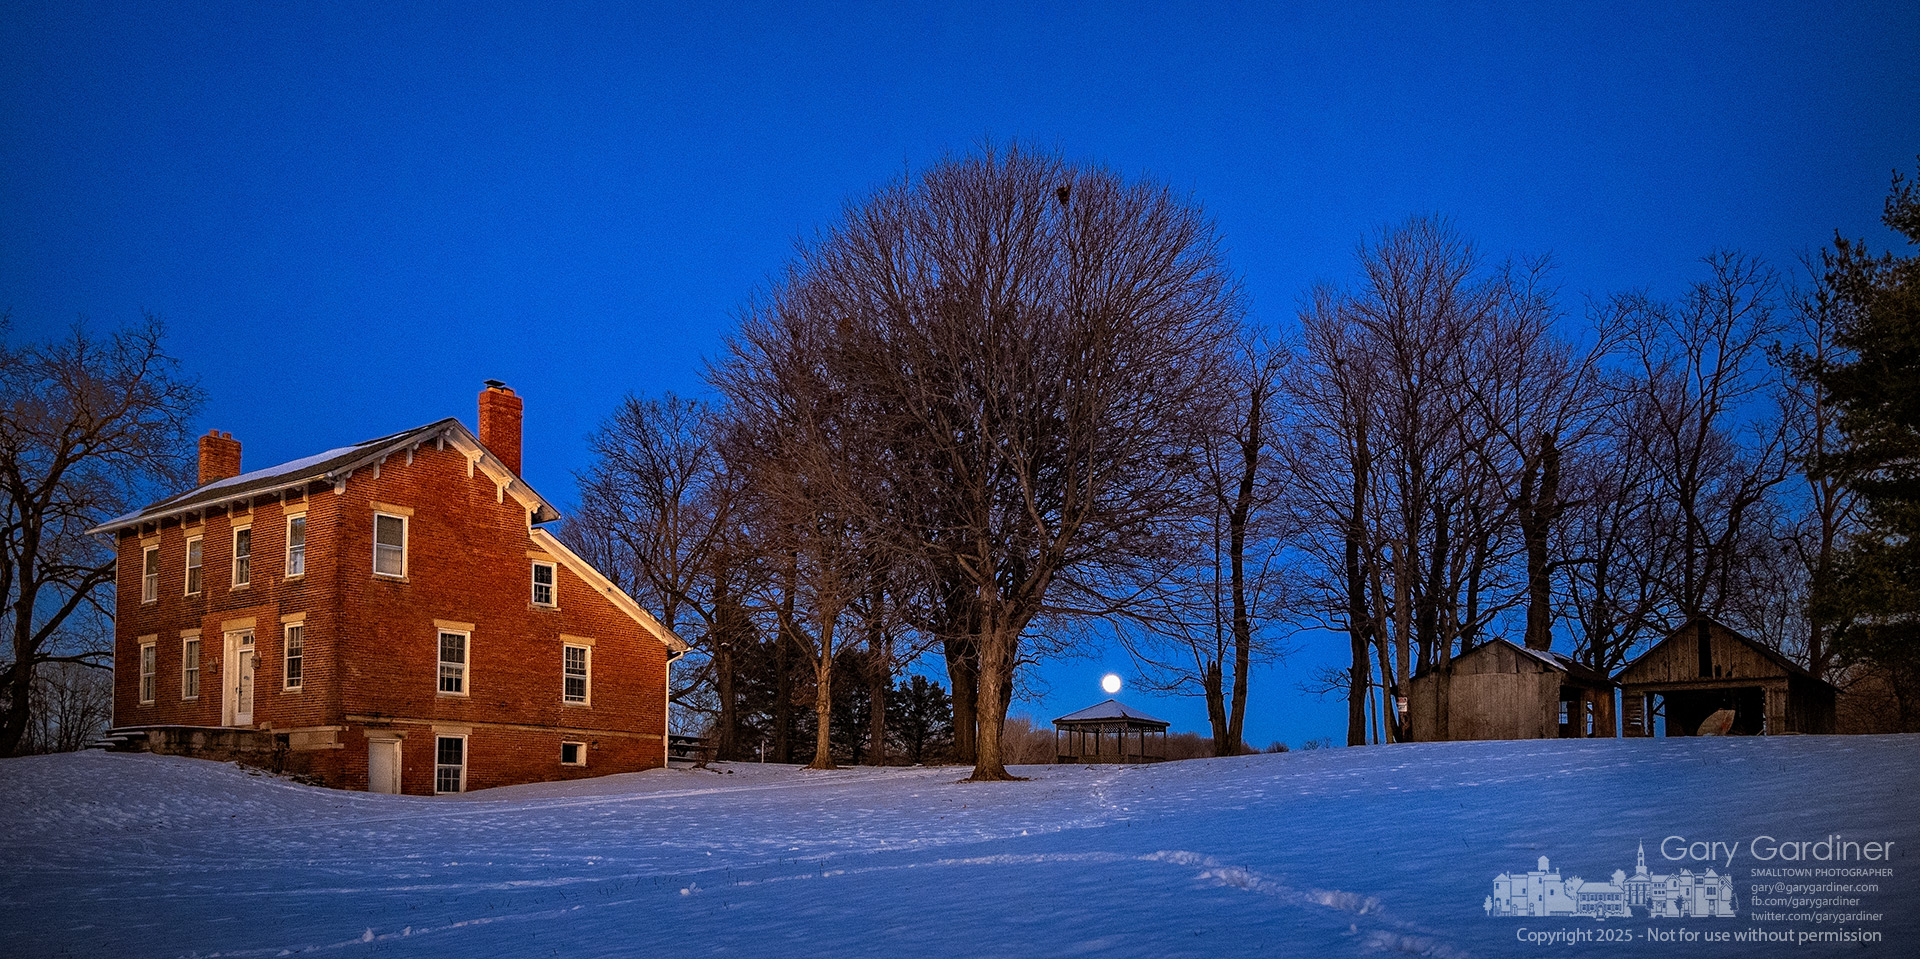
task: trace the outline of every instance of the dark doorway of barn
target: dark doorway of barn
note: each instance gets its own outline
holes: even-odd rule
[[[1660,694],[1656,711],[1664,715],[1665,735],[1670,736],[1695,736],[1709,716],[1722,709],[1733,709],[1734,721],[1727,735],[1759,735],[1765,732],[1765,691],[1761,686],[1703,690],[1677,691]]]

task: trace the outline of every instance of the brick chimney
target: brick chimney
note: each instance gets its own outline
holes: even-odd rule
[[[520,473],[521,463],[523,401],[502,382],[488,379],[478,397],[478,438],[484,447],[503,462],[516,474]]]
[[[241,443],[233,438],[230,434],[211,429],[208,434],[198,440],[198,468],[199,486],[241,475]]]

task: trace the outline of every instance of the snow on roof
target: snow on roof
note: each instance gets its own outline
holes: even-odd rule
[[[440,437],[471,448],[490,462],[493,458],[457,419],[447,418],[426,425],[289,461],[278,465],[210,483],[158,501],[140,509],[104,522],[88,532],[95,533],[110,532],[139,522],[202,509],[251,495],[261,495],[318,480],[334,480],[386,455]],[[557,511],[502,464],[497,469],[507,475],[516,492],[532,502],[543,523],[557,517]]]
[[[1081,710],[1056,719],[1054,723],[1121,719],[1160,725],[1169,727],[1169,723],[1127,706],[1113,699],[1109,699],[1104,702]]]

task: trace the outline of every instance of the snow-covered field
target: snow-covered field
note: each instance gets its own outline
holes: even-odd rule
[[[518,956],[1256,956],[1409,953],[1436,955],[1920,955],[1920,736],[1431,744],[1331,750],[1137,767],[1021,767],[1029,782],[965,785],[959,768],[857,769],[822,773],[755,764],[654,772],[434,798],[376,796],[305,787],[224,765],[165,757],[87,753],[0,761],[0,956],[278,956],[291,954]],[[1667,836],[1740,845],[1732,862],[1740,913],[1733,919],[1491,919],[1483,909],[1496,872],[1530,870],[1543,854],[1567,874],[1603,881],[1618,867],[1632,874],[1640,841],[1656,873],[1709,864],[1665,861],[1657,851]],[[1878,884],[1853,910],[1885,914],[1875,922],[1752,921],[1753,869],[1837,864],[1754,860],[1753,837],[1814,841],[1833,833],[1894,848],[1884,877],[1820,881]],[[1845,928],[1877,932],[1878,943],[1753,946],[1730,935],[1752,929],[1792,933]],[[1557,930],[1573,936],[1631,933],[1635,942],[1533,943]]]

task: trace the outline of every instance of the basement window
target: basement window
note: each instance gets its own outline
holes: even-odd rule
[[[567,766],[585,766],[585,744],[580,742],[562,742],[561,747],[561,764]]]

